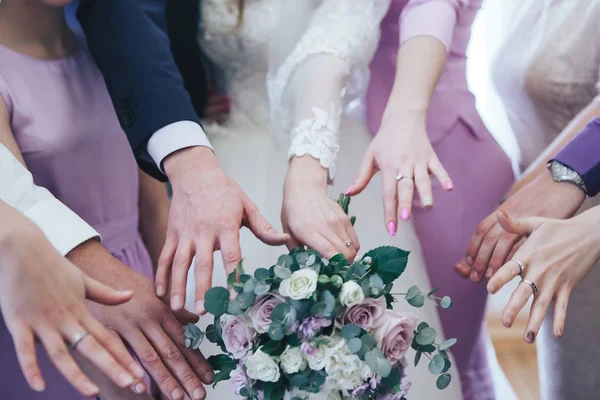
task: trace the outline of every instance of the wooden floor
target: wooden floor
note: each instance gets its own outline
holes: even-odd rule
[[[498,317],[492,316],[488,316],[487,321],[489,332],[496,351],[499,363],[520,400],[540,400],[539,387],[539,382],[537,372],[537,367],[536,350],[535,345],[528,344],[523,341],[522,336],[525,325],[525,321],[518,321],[510,330],[502,326]]]

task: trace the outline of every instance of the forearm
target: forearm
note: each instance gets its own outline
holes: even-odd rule
[[[515,185],[510,190],[509,195],[517,191],[532,181],[544,171],[549,160],[553,158],[579,134],[594,117],[600,117],[600,101],[595,101],[590,104],[575,117],[565,128],[557,138],[553,141],[527,170]]]
[[[155,269],[156,269],[162,248],[165,242],[168,222],[169,200],[165,184],[162,183],[149,176],[140,170],[139,173],[140,191],[139,196],[139,229],[144,242],[150,254]]]
[[[325,192],[327,187],[328,171],[320,164],[319,160],[307,155],[308,156],[296,156],[291,159],[288,170],[285,184],[287,185],[291,184],[304,186],[308,185],[322,188]]]

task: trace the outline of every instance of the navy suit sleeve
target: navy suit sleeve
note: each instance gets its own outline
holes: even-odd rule
[[[147,142],[154,132],[172,123],[180,121],[192,121],[200,123],[189,96],[184,87],[183,80],[171,54],[169,38],[166,33],[165,8],[165,0],[82,0],[79,6],[77,16],[87,39],[90,51],[103,75],[114,106],[119,119],[141,168],[156,178],[164,180],[165,176],[156,167],[146,151]]]

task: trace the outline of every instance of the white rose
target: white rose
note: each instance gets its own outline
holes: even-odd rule
[[[249,378],[259,380],[265,382],[277,382],[280,377],[280,370],[275,360],[265,353],[258,349],[253,355],[248,358],[245,364],[246,366],[246,373]]]
[[[335,387],[339,390],[345,390],[350,391],[359,386],[367,379],[373,375],[367,364],[361,360],[356,354],[352,354],[346,345],[345,341],[342,341],[332,349],[326,363],[325,370],[328,375],[328,383],[331,387]]]
[[[307,358],[309,368],[316,371],[320,371],[324,369],[331,350],[332,345],[325,343],[321,343],[315,346],[316,351],[312,354],[306,354],[306,360]]]
[[[281,367],[286,374],[293,374],[298,372],[306,368],[307,362],[303,355],[300,347],[292,347],[288,346],[284,352],[280,356],[280,363]]]
[[[313,269],[305,268],[306,269],[301,269],[293,273],[290,277],[283,280],[280,285],[279,289],[279,293],[294,300],[300,300],[309,298],[313,294],[317,287],[318,275]]]
[[[344,283],[342,287],[339,295],[339,299],[341,303],[347,307],[351,307],[355,305],[361,304],[365,298],[364,294],[361,287],[357,283],[353,281],[349,281]]]

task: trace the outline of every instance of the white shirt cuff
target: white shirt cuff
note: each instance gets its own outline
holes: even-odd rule
[[[197,146],[207,147],[213,149],[205,133],[200,125],[191,121],[179,121],[168,125],[155,132],[150,138],[148,142],[147,149],[148,153],[160,170],[164,173],[162,166],[162,162],[166,157],[174,152],[185,148]]]
[[[34,222],[42,231],[51,243],[63,256],[67,255],[70,251],[82,243],[90,239],[101,239],[99,233],[66,206],[55,198],[51,197],[35,204],[31,207],[24,211],[24,214]]]

